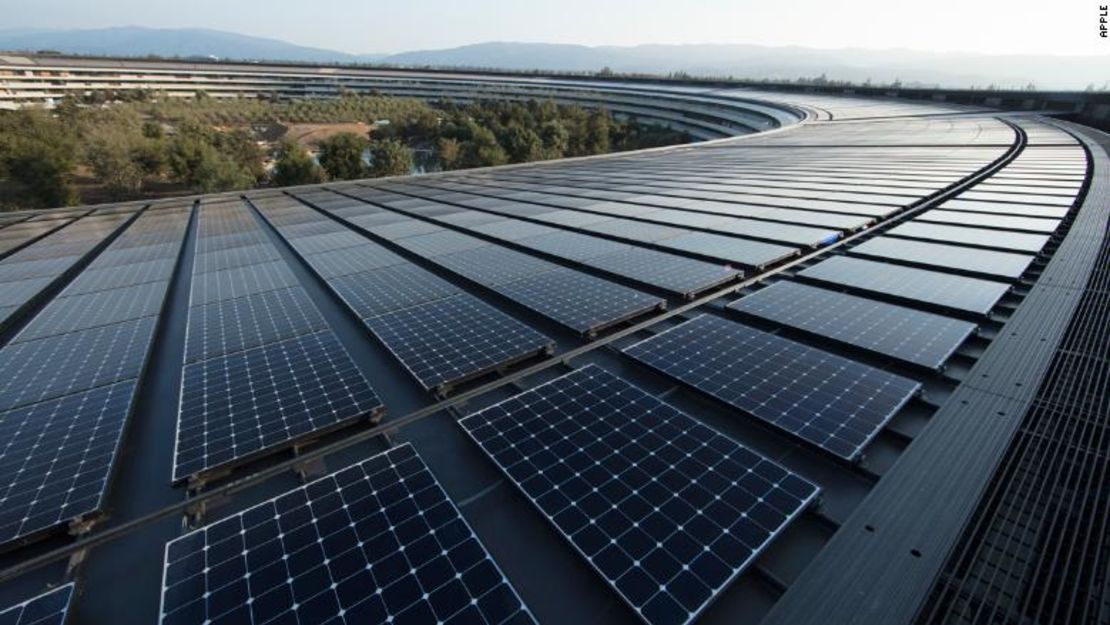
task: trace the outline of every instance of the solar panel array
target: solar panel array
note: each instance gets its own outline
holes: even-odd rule
[[[664,307],[663,300],[585,273],[542,260],[521,252],[492,245],[481,239],[433,225],[435,230],[394,239],[396,244],[451,272],[490,288],[513,301],[578,332],[589,334],[619,322]],[[456,290],[440,279],[415,275],[422,269],[407,264],[397,266],[397,278],[389,278],[387,270],[377,271],[395,285],[366,284],[367,280],[336,281],[336,288],[362,318],[384,313],[403,306],[384,309],[380,306],[366,306],[366,300],[378,301],[386,297],[403,299],[410,305],[438,298],[422,294],[429,289],[443,298]],[[350,200],[334,194],[317,192],[305,197],[310,202],[339,204],[352,222],[360,217],[388,214],[384,209]],[[391,221],[395,225],[423,223],[409,217],[399,216],[400,221]]]
[[[0,625],[64,625],[69,614],[70,606],[76,584],[69,583],[41,594],[28,600],[0,611]]]
[[[248,206],[240,200],[202,204],[199,209],[191,298],[173,470],[174,481],[201,476],[292,445],[300,440],[364,418],[377,419],[383,404],[291,271]]]
[[[952,354],[976,329],[975,324],[934,314],[795,282],[781,281],[729,304],[729,308],[814,334],[932,369],[940,369]]]
[[[455,227],[480,236],[490,237],[513,246],[559,259],[573,266],[583,266],[674,294],[690,296],[730,281],[741,275],[741,271],[727,265],[707,262],[657,250],[639,247],[577,232],[561,231],[551,227],[505,217],[492,222],[473,223],[451,219],[457,215],[473,212],[467,209],[404,196],[377,189],[349,185],[338,187],[343,193],[384,206],[407,215],[419,216],[447,227]],[[399,220],[365,205],[348,209],[352,223],[376,233],[383,227],[375,225],[375,220],[385,216],[393,226]],[[438,214],[422,213],[417,209],[446,207],[450,212]],[[427,234],[428,229],[414,233]]]
[[[817,495],[817,487],[595,365],[589,365],[462,419],[459,423],[551,523],[645,622],[655,625],[691,623]]]
[[[39,312],[0,352],[0,411],[0,428],[4,442],[0,447],[0,544],[31,537],[98,512],[104,504],[104,497],[134,400],[138,380],[147,362],[164,300],[190,217],[188,206],[148,209],[108,246],[59,295]],[[127,271],[130,265],[163,260],[161,272]],[[92,230],[103,235],[104,222]],[[115,271],[119,274],[106,281],[103,276]]]
[[[844,459],[854,460],[894,414],[920,390],[920,383],[812,347],[711,315],[704,314],[623,349],[625,354],[668,376]]]
[[[536,621],[411,445],[406,444],[376,455],[173,540],[166,545],[160,623],[170,625],[205,623],[417,623],[521,625]]]
[[[363,322],[424,388],[442,393],[454,385],[552,349],[553,343],[549,338],[429,272],[397,256],[366,238],[346,239],[351,245],[337,250],[349,254],[356,266],[359,258],[379,258],[391,264],[340,276],[328,275],[317,258],[334,252],[316,252],[302,243],[303,239],[323,233],[342,234],[347,228],[289,197],[263,195],[251,198],[261,213]],[[390,237],[418,236],[430,233],[424,228],[402,228],[411,224],[408,220],[390,222]],[[325,202],[330,199],[353,204],[349,200],[325,193],[313,199]]]
[[[71,271],[126,222],[131,214],[92,215],[72,221],[68,219],[29,223],[17,232],[7,256],[0,258],[0,306],[0,329],[15,322],[22,311],[26,310],[43,291],[60,282],[64,275]],[[17,247],[35,236],[43,235],[45,231],[50,233],[21,248]]]

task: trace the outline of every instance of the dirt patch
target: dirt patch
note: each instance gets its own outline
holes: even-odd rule
[[[340,133],[349,132],[365,137],[369,135],[371,128],[369,124],[358,122],[353,123],[309,124],[289,124],[284,137],[297,141],[301,145],[307,148],[314,148],[322,140]]]

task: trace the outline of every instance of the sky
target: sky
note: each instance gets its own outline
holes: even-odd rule
[[[725,43],[803,46],[821,48],[903,48],[932,51],[957,51],[999,54],[1110,54],[1110,40],[1098,36],[1099,0],[930,0],[911,2],[900,0],[392,0],[191,0],[187,2],[155,0],[0,0],[0,28],[96,28],[112,26],[199,27],[226,30],[352,53],[388,53],[455,46],[490,41],[513,41],[607,45]]]

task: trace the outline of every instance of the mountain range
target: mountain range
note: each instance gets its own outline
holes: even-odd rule
[[[904,84],[926,86],[1023,88],[1032,83],[1039,89],[1085,89],[1089,84],[1104,90],[1110,82],[1110,56],[991,55],[953,52],[939,53],[899,49],[827,49],[729,44],[609,46],[506,42],[491,42],[444,49],[404,52],[396,54],[354,54],[223,31],[204,29],[158,29],[135,27],[73,30],[16,29],[0,30],[0,50],[19,52],[48,50],[71,54],[118,56],[204,57],[232,60],[281,61],[323,63],[368,63],[415,67],[432,66],[530,70],[597,71],[608,68],[615,72],[668,74],[678,72],[699,76],[784,80],[825,75],[829,80],[886,83],[898,80]]]

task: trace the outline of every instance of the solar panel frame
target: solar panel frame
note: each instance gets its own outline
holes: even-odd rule
[[[459,419],[459,426],[640,618],[651,625],[690,624],[817,497],[818,487],[599,367],[592,364]],[[596,381],[601,391],[581,390]],[[537,429],[529,430],[524,424],[538,424]],[[697,541],[712,534],[714,541]]]
[[[883,260],[893,260],[931,267],[937,267],[992,277],[1017,280],[1024,274],[1035,259],[1032,255],[972,248],[962,246],[909,240],[880,236],[864,242],[848,250],[851,255],[874,257]]]
[[[170,541],[165,547],[159,622],[163,625],[191,623],[275,622],[432,623],[451,625],[478,622],[500,625],[535,624],[534,618],[450,498],[411,445],[406,443],[320,478]],[[253,584],[266,591],[252,594]]]
[[[359,273],[350,274],[330,279],[328,283],[334,291],[356,315],[363,319],[384,314],[457,295],[463,292],[451,283],[424,269],[410,263],[405,263]]]

